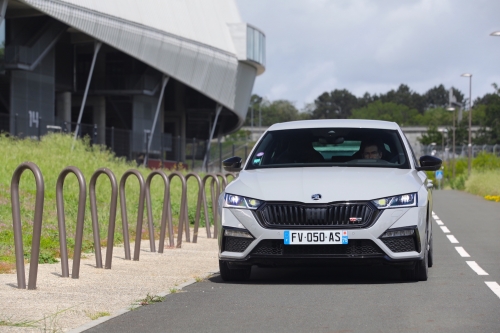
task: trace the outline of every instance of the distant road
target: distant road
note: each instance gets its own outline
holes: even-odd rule
[[[479,197],[456,191],[434,191],[434,211],[436,219],[433,223],[434,237],[434,267],[430,269],[430,276],[428,282],[405,282],[400,279],[399,271],[390,267],[376,267],[293,269],[253,269],[252,280],[246,283],[224,283],[217,274],[208,280],[184,288],[184,292],[169,295],[164,302],[143,307],[110,320],[85,332],[285,332],[465,332],[500,332],[500,203],[489,202]]]

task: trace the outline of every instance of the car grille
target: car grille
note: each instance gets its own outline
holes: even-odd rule
[[[254,239],[237,237],[231,237],[225,236],[224,239],[224,247],[223,251],[238,252],[244,252]]]
[[[261,225],[265,228],[288,228],[292,229],[303,228],[322,228],[326,227],[333,228],[341,228],[345,229],[367,227],[375,221],[378,215],[379,211],[369,203],[335,203],[323,205],[311,205],[296,203],[266,203],[263,207],[259,208],[254,214]]]
[[[403,252],[416,251],[415,241],[415,237],[413,236],[408,236],[404,237],[386,238],[381,238],[382,242],[393,252]]]
[[[287,256],[310,255],[329,255],[352,256],[377,255],[383,254],[383,252],[372,240],[349,240],[349,244],[345,245],[338,244],[332,245],[284,245],[283,240],[263,240],[255,247],[251,253],[251,255],[262,256]]]

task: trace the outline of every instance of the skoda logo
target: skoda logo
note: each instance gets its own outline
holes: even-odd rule
[[[314,200],[320,200],[322,198],[321,194],[314,194],[310,197]]]

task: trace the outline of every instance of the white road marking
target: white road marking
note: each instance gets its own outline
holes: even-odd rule
[[[442,231],[445,233],[450,233],[450,230],[445,226],[441,226]]]
[[[437,219],[435,220],[438,225],[441,226],[445,224],[441,221],[441,220]]]
[[[484,283],[500,298],[500,286],[497,282],[493,282],[489,281]]]
[[[485,271],[474,261],[466,261],[466,262],[470,267],[473,270],[479,275],[490,275]]]
[[[447,235],[447,236],[451,243],[459,243],[459,241],[452,235]]]
[[[470,257],[470,255],[465,251],[463,247],[455,247],[456,251],[462,256],[460,257]]]

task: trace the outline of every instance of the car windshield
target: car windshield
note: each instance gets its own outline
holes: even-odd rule
[[[411,167],[400,136],[398,130],[352,128],[310,128],[306,129],[295,129],[268,131],[254,150],[245,169],[328,166],[361,167],[402,168],[407,169]]]

